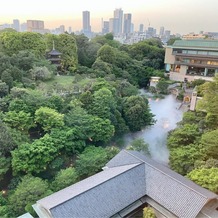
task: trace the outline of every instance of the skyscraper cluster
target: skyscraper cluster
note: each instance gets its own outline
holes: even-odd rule
[[[103,21],[102,26],[102,33],[105,34],[111,32],[115,35],[113,36],[120,36],[123,34],[127,34],[131,33],[132,29],[132,16],[130,13],[124,14],[122,9],[120,8],[114,10],[114,14],[113,18],[110,18],[109,21]]]

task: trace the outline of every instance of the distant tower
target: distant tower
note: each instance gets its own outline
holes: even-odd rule
[[[72,33],[72,29],[71,25],[68,29],[68,32],[71,33]]]
[[[20,30],[20,21],[18,19],[14,19],[13,22],[13,27],[18,33]]]
[[[44,32],[44,21],[38,20],[27,20],[27,31],[31,32],[35,32],[42,33]]]
[[[160,28],[159,37],[163,37],[164,35],[164,27],[162,25]]]
[[[144,32],[144,26],[145,25],[141,24],[139,26],[139,32],[142,33]]]
[[[92,36],[91,35],[91,31],[90,18],[90,12],[88,11],[83,11],[83,33],[88,37]]]
[[[115,26],[114,34],[116,31],[117,35],[121,35],[122,33],[123,16],[123,11],[120,7],[119,9],[115,9],[114,12],[114,28]]]
[[[131,25],[132,21],[131,23],[132,16],[129,12],[128,14],[124,14],[124,26],[123,33],[128,35],[131,31]]]
[[[109,33],[109,21],[103,21],[102,35],[103,34]]]

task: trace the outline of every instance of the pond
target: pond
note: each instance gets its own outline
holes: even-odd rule
[[[169,157],[169,152],[166,145],[167,136],[169,131],[176,128],[177,122],[181,121],[184,110],[179,108],[182,103],[174,98],[176,97],[172,95],[168,95],[163,99],[154,99],[150,94],[143,91],[142,95],[143,94],[147,94],[151,111],[155,116],[156,123],[154,125],[145,128],[138,132],[126,134],[124,138],[125,143],[125,147],[129,145],[133,140],[139,138],[143,138],[145,142],[149,144],[149,149],[151,156],[151,158],[167,166]]]

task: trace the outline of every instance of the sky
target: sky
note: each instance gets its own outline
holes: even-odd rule
[[[14,19],[19,19],[21,23],[29,19],[45,20],[45,28],[54,28],[64,24],[67,29],[70,25],[74,31],[82,29],[82,11],[90,11],[91,22],[92,30],[97,32],[101,30],[101,17],[105,20],[109,20],[109,18],[113,17],[113,11],[117,8],[121,8],[126,13],[132,13],[132,22],[133,22],[136,30],[138,30],[141,23],[147,28],[149,25],[157,29],[158,33],[161,26],[163,26],[172,32],[170,33],[179,33],[184,34],[192,32],[198,33],[200,31],[204,31],[206,32],[211,31],[218,32],[218,15],[217,11],[218,7],[218,0],[77,0],[79,1],[71,0],[0,0],[0,24],[7,23],[12,23]]]

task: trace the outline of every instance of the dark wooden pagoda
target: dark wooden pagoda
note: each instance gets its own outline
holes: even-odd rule
[[[58,71],[61,71],[61,57],[62,53],[56,50],[54,45],[54,41],[53,43],[53,48],[47,55],[47,59],[50,60],[53,65],[56,65]]]

